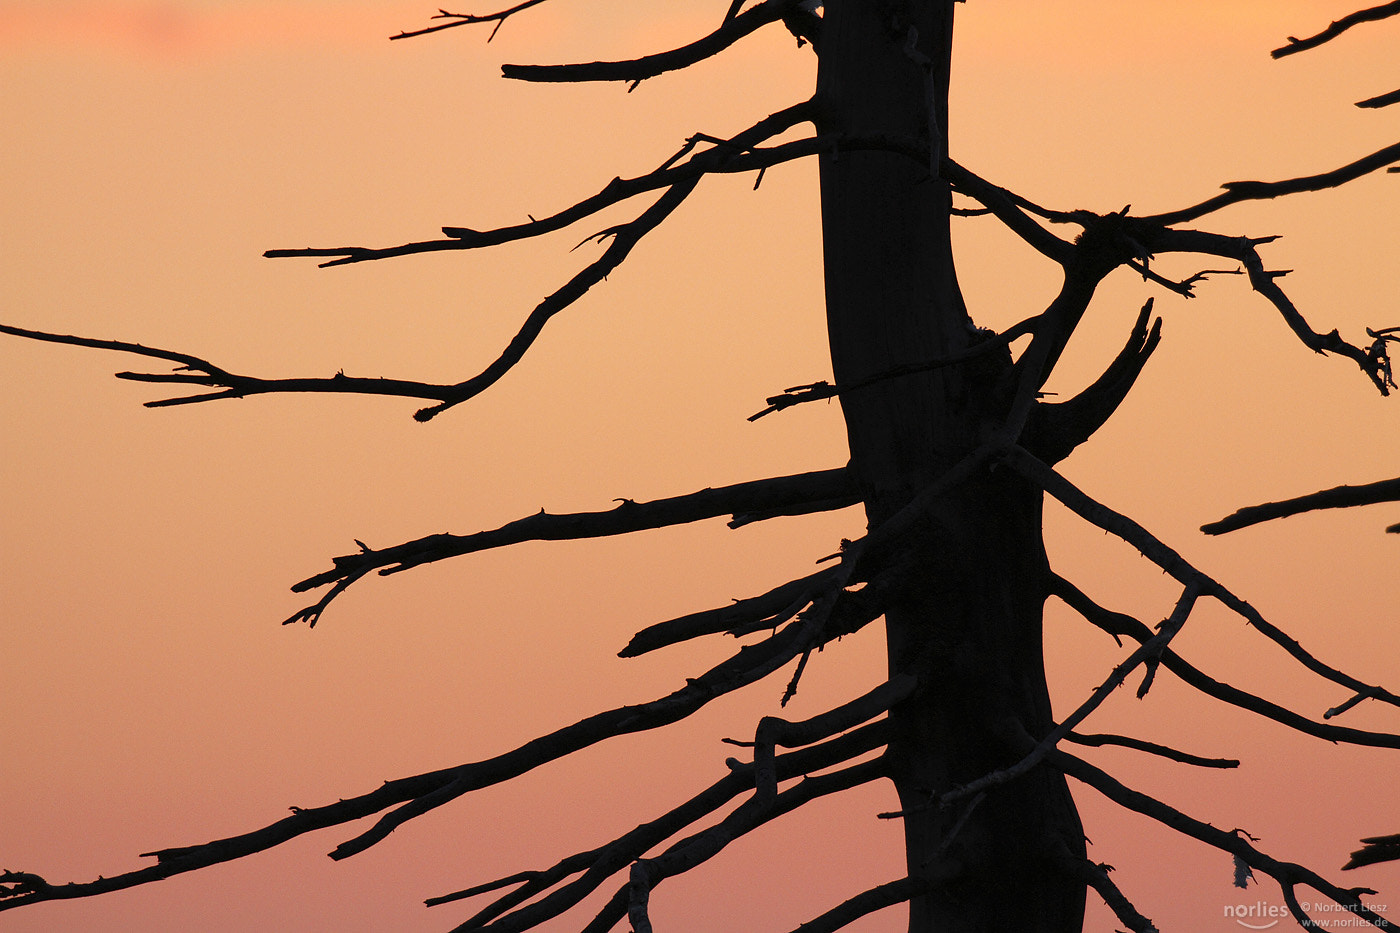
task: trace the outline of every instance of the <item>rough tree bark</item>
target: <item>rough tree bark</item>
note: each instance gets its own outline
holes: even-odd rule
[[[1085,903],[1085,884],[1061,868],[1066,852],[1084,857],[1083,832],[1063,775],[1043,765],[1026,778],[953,806],[940,807],[933,797],[1014,763],[1024,752],[1022,737],[1041,738],[1053,725],[1042,658],[1041,627],[1048,569],[1041,536],[1041,493],[1007,469],[962,484],[945,497],[903,560],[918,581],[886,615],[890,675],[910,673],[932,687],[893,708],[889,759],[903,814],[909,876],[935,884],[937,889],[911,901],[910,932],[1000,930],[1080,931]],[[909,159],[891,152],[833,152],[822,155],[820,169],[828,328],[836,385],[856,385],[890,370],[966,351],[976,336],[958,285],[950,239],[951,195],[948,183]],[[934,154],[945,151],[954,0],[838,0],[827,5],[818,80],[819,134],[926,140]],[[882,379],[841,396],[854,470],[872,531],[975,449],[996,415],[1005,416],[986,362]]]

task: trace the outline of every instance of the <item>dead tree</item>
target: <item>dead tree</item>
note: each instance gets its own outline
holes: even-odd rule
[[[869,528],[859,540],[834,542],[829,566],[739,602],[656,624],[637,633],[623,657],[721,632],[748,639],[737,653],[662,698],[596,713],[496,757],[403,778],[225,839],[149,852],[153,865],[93,881],[63,884],[25,870],[0,874],[0,909],[120,890],[256,853],[306,833],[377,815],[374,825],[333,849],[336,860],[362,852],[414,817],[608,739],[678,722],[714,699],[796,664],[785,696],[791,696],[813,652],[880,619],[887,629],[888,679],[846,703],[802,722],[764,716],[712,784],[667,812],[587,852],[429,901],[439,903],[494,894],[459,930],[532,930],[607,885],[614,893],[586,930],[649,929],[648,902],[657,885],[714,857],[730,842],[815,799],[874,781],[893,782],[905,833],[908,873],[832,907],[801,930],[836,930],[880,908],[907,903],[912,933],[957,930],[1080,931],[1090,887],[1132,931],[1155,929],[1087,852],[1068,779],[1232,856],[1239,868],[1273,878],[1296,921],[1309,922],[1297,890],[1306,887],[1380,928],[1388,924],[1351,889],[1129,787],[1063,746],[1115,744],[1209,768],[1237,765],[1118,735],[1086,735],[1075,730],[1134,673],[1142,697],[1163,669],[1211,698],[1326,741],[1400,749],[1400,736],[1323,722],[1205,675],[1171,645],[1201,600],[1218,601],[1350,698],[1323,719],[1368,700],[1400,706],[1400,696],[1329,665],[1141,525],[1072,485],[1054,466],[1094,435],[1122,403],[1162,338],[1148,298],[1112,364],[1076,396],[1051,403],[1042,392],[1106,275],[1127,266],[1164,293],[1189,298],[1208,275],[1240,274],[1309,350],[1349,360],[1383,396],[1394,388],[1387,350],[1395,329],[1373,329],[1362,342],[1315,330],[1282,288],[1262,249],[1273,240],[1205,224],[1224,206],[1336,187],[1400,161],[1400,144],[1286,181],[1238,181],[1196,204],[1149,215],[1040,206],[957,161],[948,103],[955,0],[733,1],[715,31],[679,48],[628,61],[503,66],[505,77],[529,81],[644,81],[715,55],[757,29],[786,29],[816,53],[815,94],[724,138],[695,135],[649,174],[616,179],[559,213],[498,229],[443,228],[441,237],[394,246],[269,250],[270,257],[318,257],[327,267],[423,252],[473,250],[550,233],[640,198],[635,218],[595,234],[603,252],[538,304],[493,364],[453,384],[351,376],[271,378],[240,374],[188,353],[4,326],[14,336],[123,352],[174,365],[173,371],[118,372],[119,378],[189,390],[148,403],[152,408],[287,391],[401,396],[425,403],[413,416],[425,423],[491,387],[522,359],[549,321],[622,264],[632,249],[715,173],[755,174],[802,158],[819,160],[828,328],[834,379],[774,394],[762,415],[817,399],[839,398],[846,423],[851,462],[822,471],[763,479],[595,512],[532,515],[480,534],[436,534],[387,548],[360,547],[292,588],[322,594],[286,621],[316,626],[338,595],[365,578],[524,541],[603,537],[727,515],[736,524],[863,504]],[[1045,495],[1137,549],[1179,585],[1179,595],[1155,626],[1103,606],[1052,568],[1040,530]],[[949,225],[964,214],[999,221],[1060,272],[1061,285],[1032,315],[1000,334],[977,327],[958,287]],[[1058,720],[1052,715],[1042,652],[1042,609],[1052,595],[1131,648],[1084,703]],[[545,0],[529,0],[490,15],[441,13],[434,24],[396,39],[477,23],[496,28]],[[1154,262],[1167,253],[1200,256],[1205,269],[1184,279],[1165,276]],[[1292,40],[1280,55],[1340,34],[1348,21],[1316,40]]]

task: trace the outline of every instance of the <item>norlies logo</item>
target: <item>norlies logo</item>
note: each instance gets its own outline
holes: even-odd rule
[[[1353,928],[1376,929],[1375,925],[1360,917],[1354,915],[1342,905],[1331,902],[1317,902],[1299,901],[1299,907],[1310,915],[1306,921],[1300,921],[1301,925],[1310,930],[1329,930]],[[1265,930],[1273,928],[1282,921],[1292,919],[1286,904],[1269,903],[1261,900],[1251,904],[1242,903],[1223,906],[1223,916],[1248,929],[1255,930]],[[1387,913],[1386,905],[1367,904],[1367,908],[1375,914]],[[1393,925],[1382,917],[1381,927],[1389,929]]]

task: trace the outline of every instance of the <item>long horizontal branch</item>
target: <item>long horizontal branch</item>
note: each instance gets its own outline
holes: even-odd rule
[[[465,535],[440,533],[378,550],[366,547],[356,553],[333,558],[333,567],[293,585],[293,592],[304,592],[328,585],[333,587],[319,602],[296,613],[283,624],[304,621],[314,625],[331,601],[349,586],[369,573],[391,574],[439,560],[530,541],[571,540],[610,536],[689,523],[726,515],[815,501],[855,504],[860,498],[845,467],[750,481],[647,502],[624,500],[613,509],[593,512],[553,514],[542,511],[491,530]]]
[[[1134,749],[1182,763],[1201,767],[1227,769],[1239,767],[1240,761],[1236,759],[1210,758],[1188,753],[1162,745],[1127,736],[1107,734],[1083,734],[1071,732],[1064,737],[1070,742],[1091,747],[1115,746]]]
[[[1213,535],[1223,534],[1263,522],[1321,509],[1344,508],[1387,502],[1400,501],[1400,477],[1361,485],[1343,485],[1284,500],[1240,508],[1225,518],[1201,526],[1201,532]],[[1400,530],[1400,526],[1392,526],[1391,530]]]
[[[1400,14],[1400,0],[1387,3],[1354,12],[1330,23],[1328,27],[1312,36],[1301,39],[1290,36],[1285,45],[1273,50],[1270,55],[1276,59],[1319,46],[1337,37],[1350,28],[1364,22],[1377,21]]]

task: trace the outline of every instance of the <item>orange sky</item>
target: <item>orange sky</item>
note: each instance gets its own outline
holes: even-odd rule
[[[828,376],[821,322],[814,166],[771,170],[756,194],[746,178],[711,180],[607,282],[553,322],[522,365],[485,395],[423,426],[395,399],[281,396],[154,411],[139,406],[155,393],[109,376],[135,360],[68,348],[0,340],[0,593],[5,629],[0,694],[8,738],[0,779],[0,865],[67,881],[133,869],[140,852],[240,832],[392,778],[494,754],[592,711],[660,695],[733,648],[702,642],[625,663],[612,656],[637,628],[797,577],[862,525],[856,511],[727,530],[720,521],[617,540],[522,546],[358,584],[313,631],[276,624],[306,602],[286,589],[362,539],[376,547],[434,532],[485,529],[538,510],[582,510],[844,462],[838,409],[814,404],[748,424],[767,394]],[[498,63],[633,55],[683,41],[716,23],[726,4],[556,1],[507,25],[490,46],[468,29],[392,44],[385,36],[424,24],[435,5],[415,2],[12,2],[0,3],[0,113],[5,323],[181,349],[257,375],[361,374],[456,380],[489,360],[537,300],[598,253],[578,240],[635,212],[634,205],[543,241],[481,254],[429,255],[331,270],[259,256],[267,247],[392,243],[432,236],[442,224],[490,227],[549,211],[659,163],[694,131],[725,135],[809,94],[813,60],[781,31],[749,39],[716,61],[638,88],[529,86],[499,81]],[[1394,88],[1400,20],[1359,29],[1331,46],[1275,63],[1266,51],[1351,9],[1345,2],[1056,3],[1008,0],[959,7],[952,155],[986,176],[1052,207],[1156,211],[1200,201],[1224,181],[1319,172],[1396,141],[1396,114],[1351,108],[1350,102]],[[1241,280],[1217,277],[1191,302],[1156,291],[1166,339],[1119,417],[1063,468],[1085,491],[1130,514],[1334,664],[1395,688],[1394,537],[1400,505],[1301,518],[1208,540],[1194,529],[1248,502],[1397,475],[1396,401],[1378,399],[1351,363],[1311,355]],[[648,819],[723,773],[724,736],[743,736],[782,692],[780,682],[760,684],[671,731],[615,742],[417,820],[368,853],[336,864],[323,855],[356,829],[324,831],[249,860],[102,898],[4,913],[5,931],[448,930],[471,912],[460,904],[424,911],[420,899],[554,860]],[[1336,872],[1359,836],[1400,830],[1383,754],[1339,749],[1203,702],[1163,677],[1145,702],[1117,696],[1090,725],[1245,761],[1237,772],[1206,772],[1111,751],[1084,756],[1199,817],[1260,836],[1260,847],[1400,905],[1400,867]],[[902,874],[897,829],[872,817],[891,803],[883,790],[858,793],[750,839],[652,899],[657,931],[788,930],[841,899]],[[1199,225],[1226,234],[1285,234],[1264,256],[1319,331],[1395,325],[1396,176],[1376,175],[1338,191],[1232,208]],[[1223,905],[1281,900],[1272,888],[1231,889],[1229,859],[1122,813],[1077,787],[1095,857],[1162,930],[1236,930]],[[1339,700],[1236,619],[1209,607],[1181,635],[1180,648],[1204,669],[1315,717]],[[1042,308],[1055,270],[985,219],[959,227],[960,274],[978,322],[1002,327]],[[1106,604],[1157,622],[1175,595],[1131,549],[1050,509],[1053,565]],[[1053,389],[1072,393],[1115,352],[1150,287],[1123,272],[1108,281]],[[810,716],[875,684],[883,652],[873,629],[817,656],[789,713]],[[1124,652],[1055,605],[1048,637],[1058,708],[1076,705]],[[1395,730],[1397,717],[1362,707],[1345,724]],[[902,920],[891,910],[851,929],[893,932]],[[1091,930],[1115,928],[1095,903]]]

